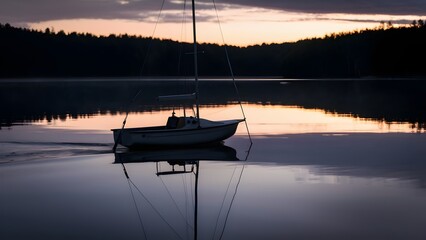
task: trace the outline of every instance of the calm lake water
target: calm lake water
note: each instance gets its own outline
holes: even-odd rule
[[[426,133],[426,80],[285,80],[237,81],[253,143],[249,139],[245,125],[240,124],[236,135],[225,141],[224,145],[190,149],[178,149],[129,152],[124,149],[115,154],[110,151],[113,145],[111,129],[121,127],[126,110],[130,110],[127,126],[151,126],[163,124],[173,110],[180,116],[184,111],[168,103],[156,102],[156,96],[191,92],[194,86],[190,81],[138,81],[106,79],[81,80],[76,79],[0,81],[0,215],[0,239],[307,239],[426,239]],[[201,117],[216,120],[243,117],[231,81],[201,81]],[[129,104],[140,88],[143,92],[133,103]],[[182,174],[166,174],[174,169]]]

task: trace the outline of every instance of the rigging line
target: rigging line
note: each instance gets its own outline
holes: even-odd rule
[[[182,65],[182,54],[184,46],[184,39],[186,39],[186,30],[185,26],[186,22],[186,7],[187,1],[185,0],[183,2],[183,8],[181,26],[181,31],[179,47],[178,55],[178,59],[177,76],[184,76],[184,80],[185,78],[185,70],[181,71]],[[185,92],[188,88],[187,84],[188,85],[186,81],[184,81],[183,84],[183,89]],[[185,104],[183,104],[183,114],[186,118],[186,111]]]
[[[251,151],[253,144],[252,142],[251,142],[247,151],[246,150],[247,153],[245,158],[244,161],[247,161]]]
[[[144,239],[148,239],[146,233],[143,223],[141,215],[138,207],[135,198],[132,188],[130,184],[129,178],[127,178],[129,187],[132,197],[133,202],[137,211],[137,213],[141,227],[144,235]]]
[[[217,228],[220,215],[220,214],[222,211],[227,194],[228,194],[229,188],[231,184],[232,180],[234,177],[234,175],[236,171],[236,167],[235,166],[231,177],[229,182],[224,196],[222,202],[221,207],[219,211],[219,213],[217,217],[215,226],[212,238],[212,240],[215,238],[216,234],[216,232]]]
[[[121,161],[121,158],[120,160],[123,169],[123,171],[126,177],[128,184],[132,197],[135,207],[137,211],[139,222],[141,226],[145,239],[148,239],[146,233],[143,223],[142,218],[140,214],[140,212],[136,202],[134,194],[132,188],[130,184],[130,178],[129,176],[126,168],[124,162]]]
[[[186,0],[184,0],[183,7],[182,19],[181,26],[181,32],[179,48],[178,59],[178,76],[180,75],[181,63],[182,54],[183,42],[183,38],[184,26],[186,22],[185,11],[186,13]]]
[[[129,177],[129,180],[131,183],[139,193],[147,202],[158,215],[169,227],[179,238],[179,239],[183,240],[183,239],[180,235],[165,219],[161,214],[149,200],[142,192],[134,183]]]
[[[224,224],[219,240],[221,240],[223,236],[227,223],[230,211],[232,207],[235,197],[237,193],[242,176],[246,165],[244,164],[240,174],[239,179],[236,186],[235,191],[233,196],[228,210],[226,216]]]
[[[193,200],[194,200],[192,192],[192,186],[191,189],[190,187],[191,191],[188,191],[188,185],[191,185],[192,181],[192,174],[190,175],[182,175],[183,180],[184,184],[185,198],[185,205],[186,211],[185,209],[186,214],[186,218],[189,219],[189,217],[193,217],[192,215],[188,215],[188,212],[192,213],[189,211],[194,208],[194,205]],[[193,226],[192,225],[188,225],[192,228],[193,230]],[[190,198],[189,202],[188,199],[188,198]]]
[[[148,57],[150,53],[150,51],[152,47],[152,43],[154,39],[154,37],[159,21],[160,18],[164,7],[165,1],[166,0],[163,0],[161,5],[159,13],[157,17],[156,23],[155,23],[153,31],[148,45],[146,54],[141,68],[140,75],[141,77],[143,72],[143,71],[145,67]]]
[[[244,109],[242,105],[241,98],[238,88],[236,84],[235,78],[233,70],[229,56],[226,43],[225,42],[224,35],[222,30],[221,23],[219,17],[218,11],[216,5],[215,0],[212,0],[216,15],[220,31],[227,61],[230,72],[233,82],[234,87],[237,95],[238,101],[239,104],[241,109],[245,124],[248,136],[251,143],[252,143],[252,140],[245,114]]]
[[[192,227],[187,220],[183,215],[183,214],[180,209],[175,200],[171,194],[168,188],[161,177],[161,176],[159,177],[169,196],[172,200],[179,213],[188,226],[189,226],[193,229]]]
[[[165,0],[163,0],[161,6],[154,28],[151,38],[148,45],[146,54],[140,71],[140,76],[142,76],[142,73],[145,67],[152,45],[153,40],[157,27],[162,11],[164,7]],[[136,95],[134,97],[132,101],[128,106],[126,111],[126,115],[121,129],[116,140],[112,150],[115,153],[119,140],[121,136],[126,123],[129,111],[131,105],[135,100],[142,90],[141,88]]]
[[[133,98],[131,102],[128,105],[126,109],[126,114],[122,124],[122,128],[120,130],[116,140],[115,141],[112,151],[115,153],[117,146],[122,134],[122,132],[126,124],[130,109],[130,106],[134,103],[136,99],[140,94],[142,91],[142,87]]]
[[[184,187],[185,201],[185,220],[186,218],[188,222],[188,195],[186,183],[186,175],[181,175],[183,187]],[[187,224],[186,229],[186,235],[189,240],[189,228]]]
[[[191,196],[191,200],[193,210],[195,207],[194,198],[195,200],[193,188],[192,187],[190,188],[191,192],[190,190]],[[194,178],[194,175],[191,174],[190,177],[190,182],[192,185],[193,180],[194,182],[196,181],[192,179]]]

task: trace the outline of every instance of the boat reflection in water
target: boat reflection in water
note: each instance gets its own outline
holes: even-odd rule
[[[115,164],[122,164],[124,173],[127,179],[133,201],[145,239],[196,239],[203,238],[206,234],[205,227],[199,234],[199,217],[206,218],[205,214],[199,214],[199,177],[200,161],[208,165],[217,161],[221,163],[228,162],[241,162],[237,157],[237,152],[234,148],[219,144],[191,148],[153,149],[145,149],[137,151],[115,152]],[[202,224],[208,222],[208,226],[215,228],[207,234],[213,235],[213,239],[221,239],[225,232],[226,225],[244,170],[244,164],[229,164],[229,168],[233,167],[233,173],[224,189],[225,193],[218,202],[221,206],[218,212],[209,215],[216,220],[203,220]],[[138,179],[140,173],[133,175],[126,169],[126,165],[135,167],[135,163],[144,164],[144,168],[155,164],[155,175],[161,182],[163,186],[159,185],[158,189],[153,189],[152,185]],[[223,177],[215,177],[213,181],[216,191],[223,180]],[[207,200],[202,193],[202,199],[206,201],[210,212],[213,200],[210,194]],[[167,195],[160,197],[159,192],[162,187],[167,190]],[[176,200],[176,195],[185,196],[185,201]],[[174,201],[167,202],[165,198],[169,198]],[[172,212],[179,212],[175,217]],[[210,183],[202,181],[206,184]],[[166,186],[169,184],[174,186]]]
[[[115,152],[115,163],[147,162],[172,161],[193,161],[198,160],[231,161],[235,161],[239,160],[237,157],[237,153],[235,149],[231,147],[221,144],[215,144],[211,145],[198,146],[191,148],[188,147],[184,148],[150,148],[120,152]]]

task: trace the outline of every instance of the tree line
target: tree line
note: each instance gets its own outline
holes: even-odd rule
[[[151,76],[189,76],[193,75],[192,45],[171,40],[153,39],[139,36],[121,35],[97,36],[87,33],[66,33],[62,31],[56,32],[50,29],[44,31],[13,27],[9,24],[0,24],[0,78],[45,77],[128,77]],[[247,76],[258,77],[271,76],[293,78],[352,78],[376,76],[381,77],[413,77],[426,76],[426,68],[423,60],[426,55],[426,27],[423,20],[413,22],[410,26],[395,27],[389,22],[380,24],[378,28],[327,35],[321,38],[312,38],[290,43],[256,45],[244,47],[226,46],[233,68],[234,76],[241,77]],[[199,76],[214,76],[218,77],[230,75],[224,47],[216,44],[199,44]]]

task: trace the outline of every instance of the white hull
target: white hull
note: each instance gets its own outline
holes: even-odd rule
[[[219,142],[231,137],[235,133],[239,123],[244,120],[211,121],[201,119],[200,126],[199,128],[197,123],[188,124],[183,127],[174,129],[168,129],[164,127],[129,128],[119,129],[111,129],[114,133],[114,141],[119,144],[129,148],[164,146],[189,146]]]

